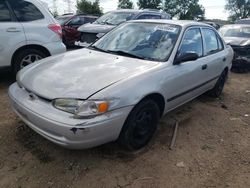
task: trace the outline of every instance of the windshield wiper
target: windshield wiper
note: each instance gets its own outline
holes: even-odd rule
[[[119,50],[115,51],[109,50],[107,51],[105,52],[107,52],[119,55],[130,57],[134,58],[143,59],[145,60],[147,58],[140,57],[142,56],[135,55],[125,51]]]

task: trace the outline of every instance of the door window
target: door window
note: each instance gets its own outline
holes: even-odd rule
[[[219,45],[216,33],[211,29],[203,28],[205,29],[201,29],[203,30],[203,34],[205,43],[204,46],[205,44],[205,54],[208,55],[215,53],[219,51]]]
[[[194,28],[192,29],[187,30],[184,36],[180,47],[179,54],[192,53],[196,53],[199,57],[203,56],[203,51],[202,36],[199,28]]]
[[[11,18],[9,10],[5,2],[6,1],[0,1],[0,11],[1,9],[0,18],[0,22],[7,22],[11,21]]]
[[[24,0],[17,0],[19,1],[13,0],[11,0],[9,1],[11,5],[18,20],[19,21],[24,22],[28,21],[32,21],[42,19],[44,18],[43,14],[39,11],[37,7],[31,3]]]

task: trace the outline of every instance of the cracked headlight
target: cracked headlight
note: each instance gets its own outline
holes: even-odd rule
[[[108,101],[100,100],[87,100],[69,99],[55,99],[53,102],[53,106],[58,109],[63,111],[71,113],[77,116],[83,117],[94,116],[102,114],[108,111],[109,107],[109,103]]]

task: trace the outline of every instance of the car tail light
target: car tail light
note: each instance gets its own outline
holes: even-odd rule
[[[47,27],[54,32],[59,35],[60,38],[62,38],[62,29],[60,25],[58,24],[51,24]]]

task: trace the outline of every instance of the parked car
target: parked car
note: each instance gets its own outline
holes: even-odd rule
[[[53,17],[44,5],[38,0],[1,0],[0,3],[0,61],[0,68],[7,67],[11,66],[16,74],[20,69],[33,62],[52,55],[64,52],[66,51],[65,45],[62,42],[61,36],[62,32],[61,27]]]
[[[122,145],[131,150],[140,149],[150,141],[156,130],[159,118],[168,112],[204,93],[209,92],[211,96],[217,97],[221,95],[233,58],[233,51],[231,47],[226,45],[214,28],[205,24],[190,21],[144,20],[131,21],[121,25],[104,36],[90,47],[70,52],[43,60],[21,70],[17,77],[17,81],[9,89],[9,95],[13,109],[27,125],[46,138],[59,145],[74,149],[89,148],[113,141],[118,140]]]
[[[250,24],[250,18],[245,18],[247,19],[242,19],[235,22],[235,24]]]
[[[94,22],[98,17],[97,16],[82,14],[73,15],[67,14],[66,15],[60,16],[56,18],[62,27],[63,39],[64,44],[68,47],[74,46],[76,41],[80,39],[80,32],[77,30],[81,25]]]
[[[238,24],[236,25],[227,25],[221,28],[220,32],[226,43],[232,47],[235,53],[234,59],[233,62],[232,71],[239,72],[246,72],[250,70],[250,25],[244,25]]]
[[[82,32],[81,33],[80,40],[75,43],[76,46],[86,47],[93,43],[99,38],[101,37],[108,32],[122,23],[130,20],[147,19],[170,19],[171,17],[169,14],[155,10],[148,9],[142,10],[126,10],[122,9],[120,10],[112,11],[105,14],[98,19],[93,23],[86,24],[78,28],[78,31]]]

